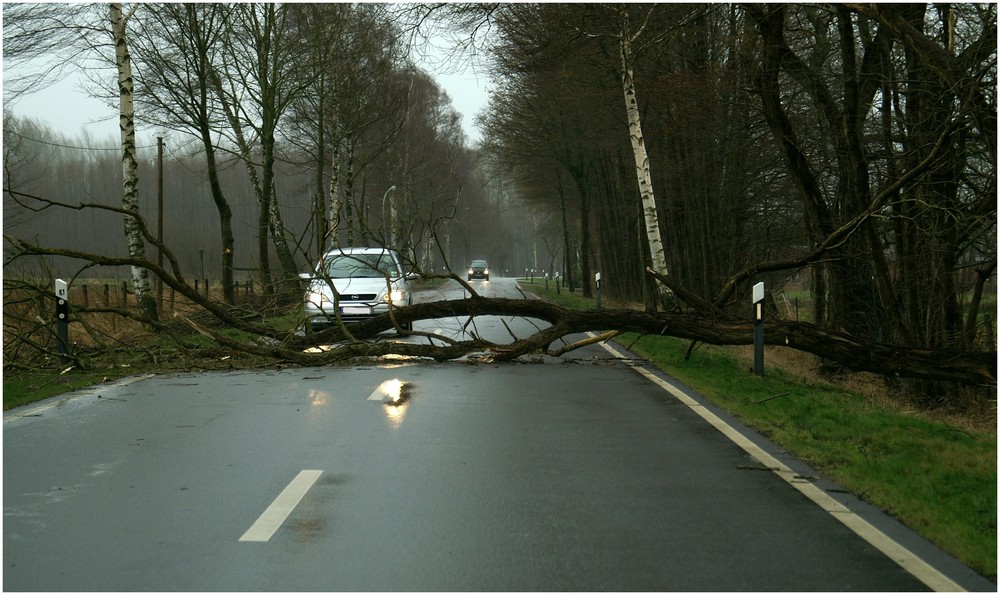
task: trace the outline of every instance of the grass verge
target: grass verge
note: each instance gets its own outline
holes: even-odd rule
[[[84,388],[129,375],[135,371],[120,369],[116,371],[100,372],[81,372],[72,370],[64,371],[46,370],[34,372],[30,374],[11,378],[5,375],[3,381],[3,410],[7,410],[68,392]]]
[[[827,382],[810,382],[769,363],[765,354],[765,377],[752,376],[747,359],[729,348],[701,346],[690,359],[685,359],[688,342],[676,338],[627,334],[617,340],[702,395],[861,498],[882,509],[986,577],[996,581],[997,555],[997,468],[996,434],[961,427],[880,399],[875,400]],[[522,288],[568,307],[593,308],[594,302],[576,295],[521,281]]]

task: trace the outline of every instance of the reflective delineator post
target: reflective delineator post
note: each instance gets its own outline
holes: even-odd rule
[[[601,273],[597,272],[595,275],[596,291],[596,307],[598,310],[601,309]]]
[[[57,343],[57,353],[61,355],[62,363],[68,363],[69,358],[65,356],[68,352],[68,286],[66,282],[60,279],[55,279],[56,309]]]
[[[763,282],[759,282],[753,286],[753,300],[754,318],[753,322],[754,336],[754,374],[760,376],[764,376],[764,331],[763,322],[764,316],[763,311],[765,291]]]

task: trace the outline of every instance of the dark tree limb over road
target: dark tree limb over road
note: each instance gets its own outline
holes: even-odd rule
[[[493,353],[495,359],[510,359],[533,353],[555,354],[549,347],[565,335],[603,329],[678,337],[718,345],[747,345],[753,343],[753,325],[727,316],[651,313],[629,310],[570,310],[543,301],[484,298],[427,303],[399,309],[394,312],[397,323],[401,324],[418,320],[451,317],[496,315],[519,316],[543,320],[553,325],[511,345],[494,345],[480,341],[465,341],[443,347],[407,344],[383,345],[373,350],[449,359],[471,352],[485,350]],[[765,344],[784,346],[814,354],[854,370],[872,372],[892,376],[951,381],[973,385],[995,385],[997,352],[961,352],[862,342],[848,334],[826,331],[809,323],[785,321],[765,321]],[[371,336],[394,327],[387,314],[367,321],[351,325],[350,330],[355,337]],[[345,336],[339,329],[333,328],[288,344],[291,348],[342,340]],[[355,346],[343,353],[359,355]]]
[[[281,333],[259,322],[253,322],[230,306],[202,297],[182,279],[149,262],[127,258],[112,258],[39,246],[5,235],[7,242],[14,248],[12,258],[29,254],[71,256],[98,264],[143,266],[228,326],[262,338],[254,343],[236,340],[189,321],[192,326],[227,347],[305,365],[312,365],[392,354],[424,357],[445,361],[484,351],[494,360],[511,360],[524,355],[541,353],[556,356],[568,350],[563,337],[588,331],[615,331],[670,336],[717,345],[748,345],[753,343],[753,323],[712,308],[700,308],[698,313],[654,313],[622,309],[570,310],[545,301],[475,297],[459,300],[438,301],[391,309],[389,314],[303,336]],[[764,321],[765,344],[783,346],[810,353],[850,369],[899,377],[954,382],[974,386],[996,386],[997,351],[974,352],[866,342],[850,334],[826,330],[809,323],[778,320]],[[407,332],[400,329],[420,320],[479,316],[511,316],[538,319],[551,324],[528,337],[509,344],[497,344],[478,338],[460,341],[430,333]],[[402,334],[429,337],[427,344],[386,340],[377,334],[394,329]],[[331,346],[322,350],[305,350],[320,345]],[[122,314],[135,319],[133,313]]]

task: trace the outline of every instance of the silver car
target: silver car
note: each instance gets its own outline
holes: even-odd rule
[[[346,322],[366,319],[389,312],[390,302],[394,308],[410,305],[412,301],[410,282],[417,275],[405,273],[401,258],[396,251],[383,248],[367,248],[351,247],[333,249],[325,253],[314,273],[300,274],[301,278],[310,282],[303,299],[305,315],[313,330],[319,330],[335,322],[338,315]]]

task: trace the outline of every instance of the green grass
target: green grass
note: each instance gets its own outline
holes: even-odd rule
[[[11,377],[5,373],[3,380],[3,410],[7,410],[64,393],[92,386],[110,380],[123,377],[132,374],[135,370],[121,369],[104,372],[82,372],[71,370],[64,373],[55,370],[34,372],[29,375],[20,375]]]
[[[518,283],[525,292],[533,293],[555,302],[564,307],[583,310],[596,308],[596,301],[592,298],[584,298],[579,288],[572,294],[566,287],[560,287],[558,294],[555,281],[550,279],[547,290],[544,279],[536,278],[532,284],[528,279],[519,279]]]
[[[996,435],[958,429],[929,417],[887,405],[876,405],[864,397],[823,382],[809,383],[767,364],[765,377],[753,376],[745,359],[737,357],[725,348],[700,347],[688,361],[684,359],[689,342],[668,337],[624,335],[617,340],[763,434],[789,452],[838,482],[846,489],[887,512],[985,576],[995,580],[997,560],[997,474]],[[571,302],[540,284],[521,283],[522,287],[568,307],[594,308],[593,301],[575,296]]]

